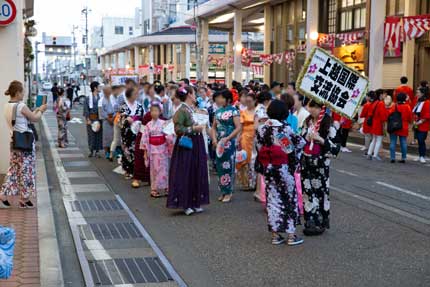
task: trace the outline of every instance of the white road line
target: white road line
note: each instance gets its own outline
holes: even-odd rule
[[[430,226],[430,220],[407,212],[397,208],[381,203],[372,199],[367,198],[332,186],[331,189],[332,189],[339,193],[349,196],[367,203],[368,204],[390,211],[404,217],[414,220],[423,224],[428,225]]]
[[[392,185],[384,182],[377,181],[376,183],[379,185],[381,185],[392,189],[397,191],[402,192],[406,194],[415,196],[425,200],[429,200],[430,202],[430,197],[417,193]]]
[[[358,177],[360,176],[354,173],[339,169],[333,169],[336,171],[343,174],[349,175],[354,177]]]
[[[187,285],[176,271],[169,261],[147,231],[142,224],[136,217],[132,211],[131,211],[127,205],[117,193],[115,196],[124,209],[128,214],[140,232],[155,252],[165,267],[168,272],[180,287],[186,287]]]

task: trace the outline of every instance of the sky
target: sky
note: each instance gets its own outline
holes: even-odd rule
[[[72,26],[80,26],[81,34],[84,30],[85,21],[81,11],[87,5],[91,11],[88,15],[89,27],[90,34],[93,26],[101,26],[101,17],[106,16],[129,17],[134,17],[136,8],[141,6],[141,0],[60,0],[34,0],[35,11],[33,19],[35,19],[39,37],[41,38],[42,32],[46,32],[48,35],[65,36],[71,36]]]

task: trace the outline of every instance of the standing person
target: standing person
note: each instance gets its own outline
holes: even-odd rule
[[[369,108],[369,112],[367,116],[367,123],[370,127],[370,133],[372,136],[372,140],[369,146],[367,154],[369,160],[374,159],[380,161],[382,160],[379,155],[379,152],[382,145],[382,141],[384,132],[384,122],[386,122],[388,116],[388,112],[383,101],[380,100],[380,93],[376,92],[373,96],[372,103]]]
[[[68,97],[66,97],[63,89],[59,87],[58,91],[57,106],[57,115],[56,113],[58,128],[58,147],[61,148],[65,148],[68,143],[68,132],[67,123],[70,119],[70,116],[71,102]]]
[[[4,94],[10,97],[10,101],[5,104],[4,111],[5,116],[10,135],[10,142],[11,146],[10,155],[10,164],[2,186],[0,190],[0,208],[10,208],[11,206],[8,200],[8,196],[20,195],[19,208],[30,208],[35,207],[29,198],[35,195],[36,191],[35,179],[36,175],[36,156],[34,143],[31,151],[14,150],[12,147],[12,136],[14,131],[22,133],[27,132],[32,132],[28,125],[32,122],[38,122],[47,108],[47,104],[43,105],[32,112],[23,102],[24,96],[24,87],[22,83],[18,81],[12,81]]]
[[[296,86],[295,82],[289,82],[286,89],[285,93],[290,94],[288,95],[293,96],[297,94],[296,90]]]
[[[347,148],[347,142],[350,130],[352,127],[352,120],[349,119],[334,112],[332,112],[332,120],[334,121],[334,125],[338,130],[339,136],[340,134],[341,146],[341,152],[347,153],[351,153],[352,151],[351,150]]]
[[[217,148],[216,162],[216,166],[218,178],[218,184],[222,195],[219,197],[219,201],[226,203],[231,201],[234,185],[235,165],[236,143],[236,136],[241,132],[240,116],[239,111],[232,105],[233,101],[233,96],[230,91],[226,89],[215,93],[213,96],[218,108],[215,114],[215,118],[212,127],[212,140],[213,146]],[[224,150],[220,152],[219,150]]]
[[[270,92],[272,96],[272,99],[279,99],[282,92],[283,87],[283,83],[277,81],[273,81],[270,87]]]
[[[110,160],[113,161],[113,158],[117,156],[118,154],[118,149],[121,145],[121,130],[119,121],[120,119],[119,107],[118,102],[118,98],[121,92],[121,90],[120,86],[112,86],[112,94],[110,97],[110,102],[114,112],[113,131],[113,137],[112,142],[110,148]]]
[[[209,189],[207,163],[207,159],[202,132],[206,127],[206,125],[196,125],[193,120],[193,109],[196,99],[191,87],[188,87],[178,89],[177,97],[181,100],[182,104],[174,116],[173,120],[177,137],[173,151],[169,173],[169,190],[167,202],[167,208],[183,209],[186,215],[190,215],[195,212],[203,212],[202,205],[209,205]]]
[[[67,97],[71,104],[72,103],[73,103],[74,92],[74,88],[73,88],[71,83],[68,83],[67,86],[66,91]],[[72,104],[70,108],[71,110],[72,106]]]
[[[144,155],[145,165],[150,167],[151,197],[156,198],[167,195],[168,185],[168,168],[169,158],[168,143],[166,135],[162,132],[166,121],[160,119],[162,112],[162,104],[159,102],[152,102],[150,109],[151,121],[146,124],[140,143],[140,148],[144,150]]]
[[[103,97],[99,101],[99,114],[102,121],[103,133],[103,146],[105,153],[105,159],[114,160],[110,153],[111,151],[111,147],[113,140],[113,128],[114,116],[115,112],[111,100],[112,93],[112,89],[109,85],[105,85],[103,89]]]
[[[292,129],[294,133],[298,133],[298,118],[293,113],[293,108],[295,104],[295,102],[294,97],[287,93],[285,93],[281,95],[281,100],[286,106],[289,112],[287,118],[283,120],[292,128]]]
[[[364,156],[367,156],[367,152],[370,145],[372,139],[371,130],[371,126],[368,125],[368,120],[370,116],[370,109],[374,100],[376,97],[376,95],[374,91],[369,91],[366,97],[366,101],[363,105],[361,111],[360,116],[359,116],[363,123],[362,124],[361,131],[364,136],[365,140],[365,144],[363,149],[361,150],[365,152]]]
[[[130,180],[133,176],[134,170],[135,145],[136,135],[136,131],[133,131],[132,126],[135,121],[140,121],[143,116],[143,107],[137,102],[138,94],[137,88],[133,87],[126,90],[125,97],[125,102],[120,108],[120,113],[121,135],[123,155],[121,160],[123,168],[125,172],[125,178]]]
[[[294,107],[295,110],[294,115],[297,117],[298,121],[298,132],[301,133],[301,131],[304,125],[306,119],[308,118],[309,114],[309,113],[303,105],[304,105],[304,100],[305,100],[304,96],[298,93],[295,93],[293,97],[294,97],[295,102]]]
[[[56,81],[53,85],[53,88],[52,86],[51,91],[53,99],[53,103],[55,104],[57,103],[58,93],[58,84]],[[55,109],[55,106],[54,107]]]
[[[278,245],[284,243],[285,239],[278,233],[288,233],[288,239],[287,244],[292,246],[303,243],[303,239],[297,237],[295,233],[297,224],[299,220],[299,214],[297,202],[297,195],[294,174],[299,165],[303,149],[305,142],[303,138],[292,131],[291,127],[286,124],[285,120],[288,116],[288,109],[284,102],[277,100],[273,100],[269,106],[267,111],[269,118],[257,131],[257,148],[259,152],[259,158],[262,164],[266,181],[266,187],[265,189],[267,201],[266,205],[269,230],[272,234],[272,245]]]
[[[99,157],[98,151],[103,149],[102,140],[103,133],[98,111],[98,103],[100,99],[99,92],[99,83],[95,81],[90,84],[91,93],[85,100],[83,115],[86,119],[88,142],[88,146],[90,151],[89,158],[94,156]]]
[[[301,174],[303,191],[304,211],[305,227],[303,231],[305,235],[318,235],[323,233],[325,229],[330,227],[329,220],[330,209],[329,188],[329,171],[330,161],[326,147],[329,145],[328,140],[334,139],[336,135],[336,131],[331,124],[332,120],[326,113],[320,124],[319,130],[316,131],[317,122],[323,106],[313,100],[309,103],[308,108],[310,115],[305,122],[302,134],[306,141],[302,163],[302,170]],[[311,148],[313,141],[313,148]]]
[[[408,79],[406,76],[402,76],[400,79],[400,83],[401,83],[394,91],[393,98],[394,102],[396,102],[397,96],[399,93],[403,93],[407,95],[407,102],[410,106],[412,110],[413,109],[416,103],[415,95],[414,94],[413,89],[409,86],[407,85],[408,81]]]
[[[426,157],[426,141],[430,127],[430,110],[429,89],[426,87],[422,87],[417,90],[417,103],[413,110],[414,118],[414,125],[416,130],[416,134],[418,143],[419,152],[419,156],[418,160],[422,163],[426,163],[425,157]]]
[[[407,95],[403,93],[398,93],[397,96],[396,103],[390,110],[389,114],[396,112],[400,112],[401,116],[402,124],[402,128],[390,134],[390,153],[391,163],[395,163],[395,151],[397,142],[397,138],[399,138],[401,150],[402,158],[399,162],[401,163],[405,163],[407,155],[407,137],[409,133],[409,125],[412,121],[413,117],[412,116],[412,112],[410,106],[406,103],[407,99]]]
[[[240,111],[240,122],[242,125],[242,129],[239,138],[239,144],[241,149],[246,151],[246,160],[243,161],[237,164],[238,178],[244,190],[253,190],[255,187],[255,177],[253,164],[252,159],[252,155],[255,136],[255,128],[254,124],[256,101],[255,94],[251,92],[246,94],[245,105],[246,103],[246,108]]]

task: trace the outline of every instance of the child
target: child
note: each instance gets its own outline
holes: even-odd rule
[[[70,113],[71,103],[69,99],[65,96],[64,91],[62,88],[58,89],[57,107],[57,111],[58,133],[58,147],[61,148],[65,148],[68,143],[68,136],[67,121],[70,120]]]
[[[169,155],[167,138],[163,131],[164,126],[166,122],[160,119],[160,116],[162,112],[162,104],[158,101],[151,102],[150,111],[152,120],[147,124],[144,130],[141,141],[140,148],[144,150],[145,165],[150,167],[151,197],[158,198],[167,194],[168,184],[168,171]],[[158,191],[163,190],[163,195]]]

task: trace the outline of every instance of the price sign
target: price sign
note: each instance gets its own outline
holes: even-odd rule
[[[15,20],[17,12],[17,10],[13,0],[0,0],[0,26],[6,26],[10,24]]]

